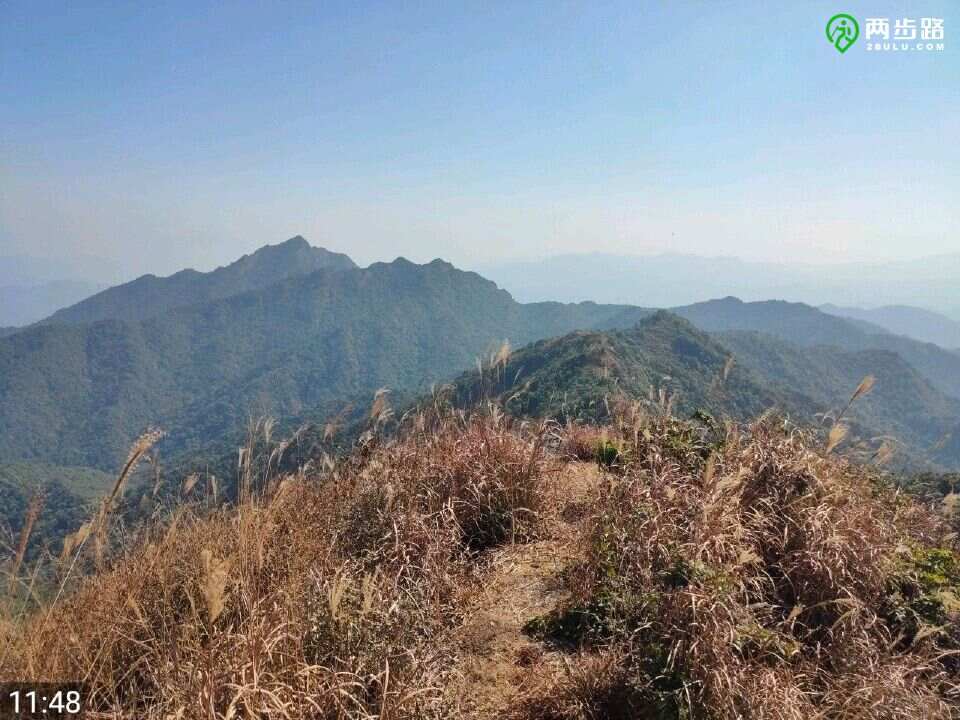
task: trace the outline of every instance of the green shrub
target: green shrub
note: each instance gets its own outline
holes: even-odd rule
[[[622,453],[621,447],[615,442],[608,440],[603,440],[597,444],[596,453],[596,458],[599,465],[608,469],[613,467],[621,459]]]

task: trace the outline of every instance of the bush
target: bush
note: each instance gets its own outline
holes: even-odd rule
[[[200,509],[180,509],[169,522],[141,533],[143,541],[118,553],[110,567],[83,579],[76,590],[28,619],[0,654],[0,679],[89,678],[93,710],[146,718],[196,718],[240,716],[296,718],[441,718],[453,713],[443,692],[452,652],[437,640],[458,622],[466,600],[476,587],[476,555],[486,547],[535,536],[550,463],[543,451],[543,432],[528,435],[492,418],[444,418],[427,432],[412,425],[396,440],[366,447],[322,476],[276,478],[266,485],[274,489],[231,508],[201,514]]]
[[[560,446],[560,455],[568,459],[583,461],[595,461],[597,457],[597,449],[606,439],[609,432],[596,426],[569,422],[563,430],[562,439]]]
[[[584,648],[605,647],[608,660],[600,670],[584,664],[582,671],[601,673],[594,683],[602,696],[628,696],[674,718],[950,718],[956,706],[960,675],[951,654],[956,646],[948,633],[914,629],[904,640],[904,624],[888,612],[891,582],[910,578],[913,610],[927,622],[956,622],[924,604],[952,585],[956,551],[934,548],[950,537],[935,517],[885,488],[866,471],[816,453],[809,437],[766,421],[742,433],[732,428],[722,442],[702,443],[696,429],[669,421],[649,424],[637,436],[637,448],[621,476],[611,478],[611,491],[599,500],[582,540],[584,560],[569,573],[570,607],[530,628],[542,633],[566,631]],[[538,698],[575,695],[590,682],[567,674]],[[549,717],[606,717],[580,706]],[[904,571],[904,547],[925,548],[910,555]]]
[[[621,450],[618,445],[608,440],[603,440],[596,446],[595,455],[597,462],[602,466],[609,469],[613,467],[621,457]]]

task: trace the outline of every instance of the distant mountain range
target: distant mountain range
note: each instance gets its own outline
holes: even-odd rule
[[[206,273],[188,269],[167,277],[146,275],[127,283],[103,291],[76,304],[53,313],[45,322],[79,324],[108,319],[125,320],[141,320],[181,307],[218,300],[268,286],[285,279],[308,274],[321,269],[346,270],[358,267],[348,256],[312,246],[300,235],[278,245],[268,245],[228,265]]]
[[[107,319],[84,324],[44,323],[0,339],[0,460],[34,460],[111,469],[122,459],[131,440],[150,424],[170,429],[169,450],[197,447],[245,422],[250,414],[290,415],[334,399],[349,397],[386,385],[402,389],[425,388],[458,372],[505,338],[519,344],[585,327],[609,327],[633,322],[647,311],[620,306],[541,304],[521,305],[489,281],[440,261],[421,266],[402,260],[354,270],[323,269],[303,275],[299,254],[294,254],[287,278],[267,287],[167,311],[142,320]],[[96,306],[126,315],[143,296],[137,283],[110,291],[111,304]]]
[[[960,412],[960,354],[894,334],[861,320],[842,318],[799,303],[742,301],[731,298],[677,307],[632,331],[656,311],[622,304],[519,303],[489,280],[439,260],[420,266],[402,259],[358,269],[348,257],[315,248],[300,237],[268,247],[209,273],[185,271],[164,279],[148,276],[110,289],[55,313],[42,323],[0,337],[0,462],[26,461],[114,470],[132,441],[146,427],[157,424],[170,432],[163,453],[184,454],[217,444],[243,426],[250,416],[311,417],[387,385],[409,396],[454,377],[508,339],[515,347],[545,341],[516,353],[516,362],[542,365],[540,407],[552,411],[562,390],[569,402],[594,401],[598,395],[578,392],[581,386],[609,389],[608,379],[596,384],[590,360],[607,345],[619,360],[616,386],[639,394],[665,382],[686,410],[695,405],[744,418],[773,404],[806,419],[841,403],[864,374],[875,373],[881,383],[854,418],[865,434],[893,434],[909,445],[913,454],[940,464],[960,466],[954,431]],[[714,385],[718,369],[733,354],[737,371],[720,392]],[[578,329],[600,334],[568,335]]]
[[[724,332],[734,330],[758,331],[804,347],[827,345],[849,351],[884,350],[898,354],[902,358],[941,392],[960,398],[960,365],[957,354],[934,345],[891,334],[878,328],[875,332],[860,321],[851,320],[824,313],[806,304],[775,301],[746,303],[736,298],[727,298],[674,308],[674,312],[691,321],[698,327],[710,332]]]
[[[631,304],[650,307],[666,307],[684,305],[710,297],[733,295],[750,302],[774,298],[817,305],[829,303],[847,307],[875,307],[894,304],[922,307],[943,313],[960,322],[960,300],[956,288],[960,282],[960,253],[911,261],[812,265],[751,262],[729,257],[708,257],[674,254],[642,256],[593,253],[556,256],[534,261],[482,264],[473,268],[509,291],[522,303],[549,299],[570,302],[588,299],[598,302]]]
[[[960,349],[960,323],[944,315],[920,308],[902,305],[893,305],[870,309],[843,307],[827,304],[819,307],[826,313],[867,322],[893,333],[936,344],[949,349]]]
[[[851,407],[843,419],[854,429],[847,442],[862,445],[865,453],[875,452],[884,438],[896,438],[904,452],[900,460],[923,464],[923,458],[953,466],[960,462],[960,400],[942,394],[895,353],[881,350],[848,352],[825,346],[803,347],[757,332],[734,331],[709,335],[673,313],[659,311],[627,329],[598,332],[580,332],[540,341],[515,351],[504,364],[481,371],[468,371],[453,383],[457,403],[466,407],[485,398],[493,398],[518,415],[605,420],[609,401],[619,396],[642,400],[653,398],[652,409],[664,398],[670,398],[672,409],[683,417],[701,409],[717,416],[748,420],[768,409],[779,409],[800,424],[829,427],[821,417],[828,412],[835,416],[865,376],[874,375],[876,387]]]

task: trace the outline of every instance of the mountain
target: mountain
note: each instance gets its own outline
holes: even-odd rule
[[[361,269],[298,238],[281,245],[269,246],[228,266],[206,274],[187,271],[168,278],[144,279],[106,291],[41,323],[0,338],[0,461],[31,461],[114,470],[134,438],[148,426],[158,425],[169,431],[164,454],[183,454],[216,445],[242,428],[250,416],[308,417],[386,386],[411,395],[454,376],[507,339],[516,346],[580,330],[606,331],[632,327],[655,313],[639,306],[518,302],[491,281],[438,260],[421,266],[402,259]],[[922,450],[946,435],[953,409],[933,398],[943,393],[960,397],[960,355],[890,333],[864,322],[837,317],[803,304],[779,302],[746,303],[728,298],[674,309],[697,328],[668,325],[639,339],[618,338],[629,372],[617,377],[617,384],[643,393],[669,375],[668,390],[679,390],[677,400],[746,418],[773,403],[808,418],[845,396],[875,366],[909,389],[861,421],[877,434],[896,434]],[[565,342],[543,359],[553,380],[540,380],[544,389],[566,377],[563,362],[585,363],[598,352],[589,333],[574,347]],[[792,344],[772,351],[762,338],[750,342],[738,336],[710,338],[702,332],[756,331]],[[715,379],[729,355],[737,355],[741,372],[719,397]],[[786,375],[770,357],[778,353],[791,358]],[[684,346],[692,349],[678,367],[673,356]],[[122,317],[81,322],[113,311]],[[310,262],[326,266],[309,273]],[[682,364],[698,357],[696,369]]]
[[[951,442],[960,427],[960,401],[943,395],[897,355],[884,350],[848,352],[825,346],[806,348],[761,333],[740,331],[709,335],[676,315],[661,311],[626,329],[598,332],[579,332],[536,342],[513,353],[502,365],[463,374],[453,385],[456,402],[463,407],[494,397],[518,415],[605,420],[608,400],[619,395],[658,403],[668,398],[675,413],[685,417],[697,410],[748,421],[770,408],[779,408],[800,424],[821,425],[820,415],[839,412],[862,379],[869,374],[876,378],[875,388],[852,405],[844,416],[852,431],[847,441],[860,440],[875,450],[883,437],[894,437],[902,446],[901,456],[920,466],[929,460],[941,466],[960,467],[960,448]]]
[[[517,350],[501,366],[465,373],[453,384],[458,405],[470,405],[488,397],[496,398],[515,414],[542,417],[600,419],[606,415],[604,400],[622,394],[632,398],[658,397],[661,389],[673,400],[673,409],[681,415],[688,415],[697,409],[744,418],[758,415],[773,405],[797,405],[804,400],[787,390],[781,392],[767,387],[753,373],[739,372],[722,381],[725,366],[732,353],[712,337],[681,318],[665,311],[659,311],[627,329],[606,331],[579,331],[563,336],[542,340]]]
[[[831,345],[847,351],[884,350],[896,353],[941,392],[960,399],[960,356],[931,343],[924,343],[878,329],[874,333],[863,325],[863,321],[854,321],[828,314],[804,304],[773,301],[745,303],[733,296],[672,309],[676,313],[689,320],[698,327],[709,332],[724,332],[732,330],[752,330],[775,336],[805,347]]]
[[[54,553],[59,551],[58,545],[66,534],[72,531],[89,517],[95,500],[107,493],[114,478],[107,474],[88,468],[61,467],[40,463],[0,464],[0,522],[10,529],[14,537],[18,536],[33,494],[40,488],[43,493],[43,505],[31,536],[34,540],[33,547],[48,541]]]
[[[832,346],[806,347],[758,332],[732,331],[716,335],[717,339],[734,354],[736,364],[755,373],[766,387],[776,391],[795,390],[807,398],[822,412],[841,409],[852,391],[865,376],[872,375],[876,381],[874,388],[855,402],[845,416],[862,430],[876,436],[891,436],[907,447],[916,460],[925,458],[952,468],[960,467],[960,448],[954,440],[960,435],[960,401],[939,391],[899,355],[888,350],[842,350]]]
[[[21,283],[0,287],[0,326],[20,326],[35,322],[63,307],[77,302],[103,289],[103,286],[81,281],[60,280],[31,285]]]
[[[76,304],[53,313],[45,322],[79,324],[109,319],[124,320],[141,320],[181,307],[218,300],[252,290],[266,287],[289,277],[305,275],[320,269],[347,270],[357,267],[346,255],[311,246],[303,237],[297,236],[277,245],[268,245],[230,264],[207,273],[187,269],[168,277],[146,275],[127,283],[107,289]]]
[[[86,324],[46,323],[0,339],[0,461],[30,460],[114,470],[134,438],[147,426],[158,425],[170,431],[165,452],[196,448],[244,424],[250,415],[296,416],[313,407],[387,386],[400,389],[424,389],[457,373],[506,339],[519,344],[585,327],[604,328],[633,323],[650,311],[622,306],[542,304],[521,305],[489,281],[438,260],[423,266],[402,259],[355,270],[323,269],[223,299],[181,307],[140,321],[110,319]]]
[[[893,333],[906,336],[924,342],[933,343],[948,349],[960,347],[960,323],[942,314],[915,307],[903,305],[892,305],[869,309],[843,307],[827,304],[818,308],[829,314],[868,322],[881,327]]]
[[[855,262],[835,264],[788,264],[746,261],[733,257],[707,257],[672,253],[643,256],[591,253],[563,255],[536,260],[493,263],[474,268],[524,302],[556,300],[569,302],[590,299],[599,302],[661,307],[685,305],[710,297],[733,295],[752,301],[775,298],[817,305],[828,302],[843,306],[874,306],[897,304],[934,308],[960,321],[960,303],[956,291],[960,278],[960,254],[944,255],[907,261],[885,262]]]

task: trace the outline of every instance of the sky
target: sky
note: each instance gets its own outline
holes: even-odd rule
[[[58,258],[107,280],[192,267],[205,271],[261,246],[301,234],[313,243],[349,254],[361,264],[403,256],[421,263],[440,256],[464,267],[504,259],[586,252],[643,254],[673,252],[784,262],[834,262],[915,258],[960,250],[960,4],[940,1],[788,2],[461,2],[107,3],[0,0],[0,254]],[[943,52],[869,52],[863,28],[867,17],[944,18]],[[839,11],[859,18],[862,36],[842,55],[825,39],[826,20]]]

